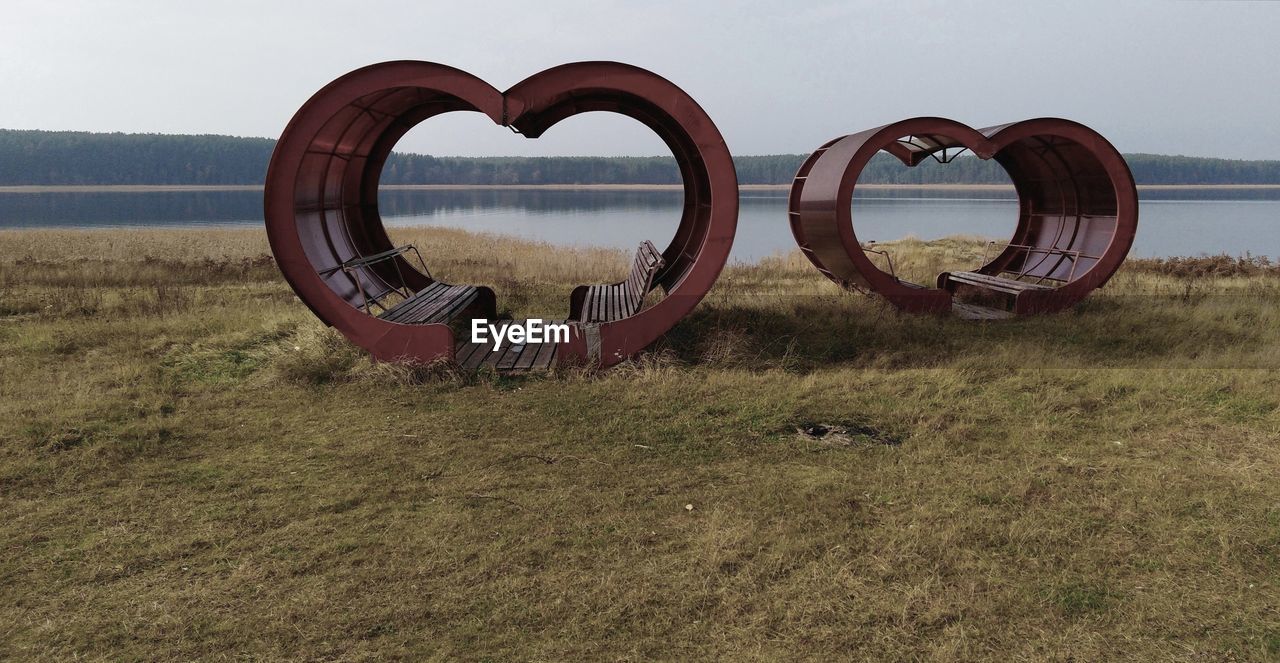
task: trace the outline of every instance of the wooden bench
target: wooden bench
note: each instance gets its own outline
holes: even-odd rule
[[[601,285],[584,285],[576,287],[571,295],[570,308],[570,319],[582,322],[608,322],[632,316],[640,311],[645,295],[653,287],[654,277],[665,264],[661,255],[650,241],[645,240],[639,246],[628,278],[618,283]]]
[[[1001,244],[991,241],[984,252],[982,264],[987,264],[987,253],[994,246],[1004,251],[1015,250],[1014,257],[1006,266],[1006,270],[1012,277],[970,271],[960,272],[944,272],[938,276],[937,286],[953,292],[957,285],[970,286],[1015,297],[1025,292],[1051,290],[1062,284],[1073,280],[1081,263],[1096,262],[1100,256],[1088,255],[1077,249],[1021,244]],[[1035,278],[1034,282],[1020,279]],[[1033,261],[1032,256],[1042,256]]]
[[[481,297],[481,288],[475,286],[447,284],[436,280],[424,289],[397,303],[377,316],[387,321],[402,324],[422,324],[447,323],[469,309],[473,309]]]
[[[469,311],[475,311],[482,317],[494,317],[496,299],[491,289],[482,286],[454,285],[434,280],[415,293],[407,284],[400,263],[395,260],[411,252],[416,255],[421,266],[420,273],[428,279],[432,279],[419,252],[410,244],[374,254],[354,257],[330,271],[344,271],[356,286],[357,306],[372,314],[372,305],[383,309],[378,318],[401,324],[423,324],[446,323]],[[374,265],[388,262],[393,265],[396,278],[389,281],[373,269]],[[389,307],[384,302],[384,298],[395,293],[404,298]]]
[[[1016,295],[1029,290],[1053,290],[1052,286],[1034,283],[976,272],[945,272],[939,276],[939,286],[946,287],[947,282],[974,286],[1007,294]]]

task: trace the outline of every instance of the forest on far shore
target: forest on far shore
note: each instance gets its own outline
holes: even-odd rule
[[[0,186],[27,185],[249,185],[262,184],[275,140],[214,135],[178,135],[0,130]],[[383,184],[533,185],[544,184],[675,184],[681,181],[672,157],[445,157],[395,152],[388,161],[381,180]],[[1280,184],[1280,160],[1256,161],[1146,154],[1125,154],[1138,184]],[[909,168],[883,153],[862,173],[861,183],[906,184],[975,184],[1008,183],[999,164],[963,155],[946,165],[929,160],[915,168]],[[788,184],[807,154],[735,156],[740,184]]]

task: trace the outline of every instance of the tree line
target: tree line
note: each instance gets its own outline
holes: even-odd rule
[[[209,135],[176,135],[0,130],[0,185],[262,185],[275,140]],[[381,181],[385,184],[533,185],[544,184],[678,184],[681,180],[672,157],[444,157],[396,152],[388,159]],[[1280,161],[1256,161],[1129,153],[1126,158],[1139,184],[1280,184]],[[864,171],[860,180],[865,183],[919,184],[976,184],[1008,182],[998,163],[963,156],[946,165],[930,161],[909,169],[890,156],[881,153]],[[738,179],[743,184],[788,184],[806,155],[735,156]]]

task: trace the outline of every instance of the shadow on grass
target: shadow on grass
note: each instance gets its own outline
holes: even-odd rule
[[[879,300],[854,297],[828,298],[813,297],[767,301],[758,306],[704,303],[652,347],[607,372],[616,376],[645,375],[687,367],[734,368],[748,371],[778,369],[801,373],[833,368],[898,369],[951,368],[974,371],[1004,371],[1027,368],[1071,369],[1196,367],[1205,368],[1257,368],[1275,355],[1271,337],[1257,315],[1243,315],[1256,309],[1237,301],[1224,303],[1150,297],[1096,298],[1064,313],[991,321],[971,321],[948,316],[906,314]],[[360,379],[397,385],[452,384],[456,386],[485,385],[501,390],[515,389],[531,380],[592,378],[602,372],[585,367],[566,367],[523,375],[502,375],[489,370],[471,373],[448,364],[415,367],[373,362],[333,330],[310,325],[280,342],[280,351],[266,358],[286,381],[314,386]]]
[[[655,348],[673,353],[678,360],[690,364],[809,370],[826,367],[923,368],[954,366],[1009,368],[1100,368],[1161,367],[1203,362],[1207,356],[1238,357],[1251,351],[1265,352],[1271,345],[1262,328],[1249,324],[1249,316],[1213,315],[1175,299],[1145,297],[1140,300],[1096,300],[1059,314],[990,321],[971,321],[953,317],[901,313],[885,303],[871,300],[833,305],[802,301],[788,307],[703,306],[676,326]]]

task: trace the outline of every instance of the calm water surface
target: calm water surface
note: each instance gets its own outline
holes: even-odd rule
[[[563,245],[598,245],[631,248],[645,238],[663,247],[675,232],[683,199],[680,191],[524,190],[384,190],[379,202],[387,225],[451,227],[518,236]],[[1142,192],[1139,232],[1132,255],[1145,257],[1226,253],[1280,256],[1280,190],[1163,190]],[[261,192],[252,191],[225,192],[83,193],[58,192],[0,193],[0,228],[44,228],[262,226]],[[860,240],[887,241],[913,235],[926,240],[954,234],[971,234],[1003,239],[1010,235],[1018,213],[1012,191],[872,191],[855,199],[854,223]],[[743,191],[733,258],[748,261],[795,248],[786,219],[786,191]]]

